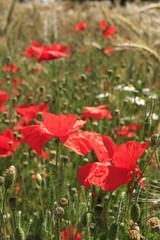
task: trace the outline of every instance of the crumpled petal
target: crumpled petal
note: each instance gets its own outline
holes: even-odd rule
[[[63,57],[67,57],[67,54],[63,53],[64,52],[55,51],[49,50],[51,51],[41,51],[40,55],[39,56],[37,61],[39,62],[47,60],[51,60]]]
[[[42,149],[43,147],[54,135],[49,132],[45,127],[44,125],[32,125],[28,127],[24,127],[21,131],[22,132],[24,136],[23,141],[26,143],[36,151],[38,155],[41,155],[42,153]]]
[[[122,144],[117,147],[117,151],[115,152],[114,153],[113,158],[114,166],[117,167],[127,168],[131,170],[133,170],[135,167],[135,162],[138,160],[149,145],[151,143],[147,142],[146,142],[142,144],[139,143],[134,141],[129,141],[128,143]]]
[[[109,165],[96,162],[92,163],[90,163],[83,166],[78,170],[78,177],[81,185],[83,185],[87,188],[90,188],[90,184],[101,187],[103,190],[112,192],[112,191],[116,190],[119,186],[123,185],[131,181],[133,177],[133,171],[131,171],[128,169],[122,168],[118,168],[113,166],[109,166]]]

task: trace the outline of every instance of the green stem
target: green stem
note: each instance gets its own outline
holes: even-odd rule
[[[132,189],[132,193],[133,191],[136,187],[138,183],[142,177],[144,173],[144,172],[146,169],[149,163],[153,156],[153,155],[157,149],[157,147],[156,145],[153,149],[153,150],[145,165],[142,171],[140,176],[136,182],[135,183]]]
[[[57,138],[56,141],[57,146],[56,153],[56,171],[55,175],[56,185],[56,199],[58,202],[58,196],[59,198],[58,194],[59,196],[59,191],[58,186],[59,188],[58,183],[58,163],[59,149],[59,138]]]
[[[1,216],[0,223],[0,236],[2,235],[2,231],[3,217],[5,209],[5,205],[7,193],[7,189],[5,189],[3,196],[3,203]]]

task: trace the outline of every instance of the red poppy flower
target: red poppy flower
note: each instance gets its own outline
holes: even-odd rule
[[[2,157],[6,157],[12,155],[12,153],[16,151],[16,150],[20,144],[17,138],[14,138],[13,131],[9,129],[8,129],[3,132],[2,133],[0,136],[0,156]],[[12,143],[12,146],[9,144]]]
[[[3,84],[3,81],[0,81],[0,85]]]
[[[43,112],[43,121],[41,125],[34,125],[27,127],[26,127],[21,130],[24,136],[24,141],[36,151],[38,155],[41,155],[43,146],[53,137],[59,137],[64,143],[68,135],[73,133],[75,132],[88,122],[88,121],[77,120],[77,117],[74,115],[57,115]]]
[[[138,179],[141,174],[140,168],[136,165],[136,161],[139,159],[150,143],[148,142],[141,144],[137,142],[133,141],[128,142],[124,144],[118,146],[113,142],[111,138],[106,136],[102,136],[104,145],[100,153],[98,149],[94,148],[99,162],[90,163],[83,166],[78,170],[78,176],[80,183],[86,187],[86,188],[90,188],[90,184],[101,187],[103,190],[110,191],[114,191],[120,186],[130,182],[133,177],[133,169],[137,174]],[[104,148],[106,154],[101,154]]]
[[[90,72],[94,69],[90,66],[88,67],[86,67],[86,71]]]
[[[41,42],[32,40],[31,42],[32,46],[36,47],[40,47],[42,45]]]
[[[136,131],[141,129],[142,127],[142,125],[138,124],[131,123],[129,127],[130,130]]]
[[[28,58],[32,58],[36,60],[38,56],[40,53],[40,49],[38,47],[32,46],[28,46],[25,51],[25,54]]]
[[[105,49],[104,47],[104,52],[108,54],[109,55],[113,54],[115,51],[113,47],[106,47]]]
[[[2,105],[8,100],[8,94],[6,92],[2,91],[0,91],[0,112],[2,112],[6,110],[6,107]]]
[[[105,21],[106,20],[102,20],[100,23],[100,26],[103,31],[102,30],[102,34],[103,34],[105,38],[112,39],[113,38],[113,34],[114,34],[117,28],[114,26],[107,27],[107,25]]]
[[[109,105],[100,105],[102,106],[92,107],[85,107],[83,108],[87,110],[85,111],[84,111],[81,117],[83,120],[87,118],[100,119],[104,118],[105,117],[109,119],[111,119],[112,118],[111,113],[111,111],[106,109],[105,108]]]
[[[84,22],[80,22],[76,25],[75,30],[76,31],[82,31],[86,29],[87,27],[86,23]]]
[[[3,69],[5,72],[9,69],[12,73],[17,73],[19,70],[19,68],[14,67],[14,65],[15,64],[11,63],[10,64],[3,67]]]
[[[15,129],[22,127],[20,126],[25,126],[29,124],[31,123],[29,122],[31,122],[33,118],[37,118],[38,114],[38,112],[48,112],[48,105],[44,103],[39,105],[31,104],[27,104],[23,105],[16,109],[17,114],[20,114],[22,116],[21,120],[18,125],[17,128],[15,126],[14,129]]]
[[[39,67],[33,70],[33,74],[35,74],[43,69],[42,68],[40,65]]]
[[[118,136],[123,136],[127,138],[127,137],[130,138],[134,137],[135,135],[135,133],[130,131],[128,130],[130,130],[129,127],[130,126],[121,126],[121,127],[115,130],[115,134],[118,138]]]
[[[118,136],[122,136],[126,137],[131,138],[135,136],[135,133],[132,131],[136,131],[140,129],[141,129],[142,126],[139,124],[135,125],[137,124],[131,123],[130,126],[122,126],[119,128],[115,130],[115,134],[118,138]]]
[[[37,44],[37,42],[32,41],[32,45],[33,44],[35,45],[30,46],[29,45],[25,51],[25,55],[29,58],[33,58],[39,62],[47,60],[50,60],[59,58],[64,57],[68,57],[68,54],[67,56],[66,52],[68,49],[67,47],[59,44],[54,43],[52,46],[49,46]]]
[[[76,239],[74,240],[80,240],[82,238],[82,234],[78,233],[77,234],[76,233],[77,231],[76,227],[72,228],[65,228],[64,230],[61,234],[62,239],[65,240],[71,240]],[[74,237],[75,233],[76,235],[76,236],[74,239]]]
[[[67,57],[67,54],[65,53],[68,49],[67,47],[59,44],[54,43],[56,44],[54,44],[50,47],[46,46],[45,45],[41,46],[41,48],[40,52],[38,56],[38,62],[44,61],[47,60],[51,60],[63,57]]]
[[[102,29],[106,29],[107,27],[105,20],[102,20],[100,23],[101,30]]]

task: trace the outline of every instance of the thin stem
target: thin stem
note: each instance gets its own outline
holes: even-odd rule
[[[1,231],[2,231],[3,217],[5,209],[5,205],[7,193],[7,189],[5,189],[3,196],[3,203],[1,216],[0,223],[0,235],[1,237],[2,233]]]
[[[133,191],[136,187],[138,183],[142,177],[144,173],[144,172],[146,169],[149,163],[152,158],[153,155],[157,149],[157,147],[156,145],[153,149],[153,150],[145,165],[142,171],[140,176],[136,182],[135,183],[132,189],[132,193]]]

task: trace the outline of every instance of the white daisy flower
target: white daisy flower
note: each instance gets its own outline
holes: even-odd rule
[[[127,85],[129,86],[124,86],[122,89],[122,90],[127,91],[134,92],[136,90],[134,86],[130,84]]]
[[[158,115],[155,113],[152,114],[152,119],[154,120],[158,120],[159,116],[158,118]],[[149,113],[147,113],[147,116],[149,116]]]
[[[111,94],[107,92],[108,93],[100,94],[96,97],[102,98],[110,96]]]
[[[136,103],[138,105],[145,105],[145,100],[139,97],[134,97],[136,98],[132,97],[127,97],[127,99],[133,103]]]

